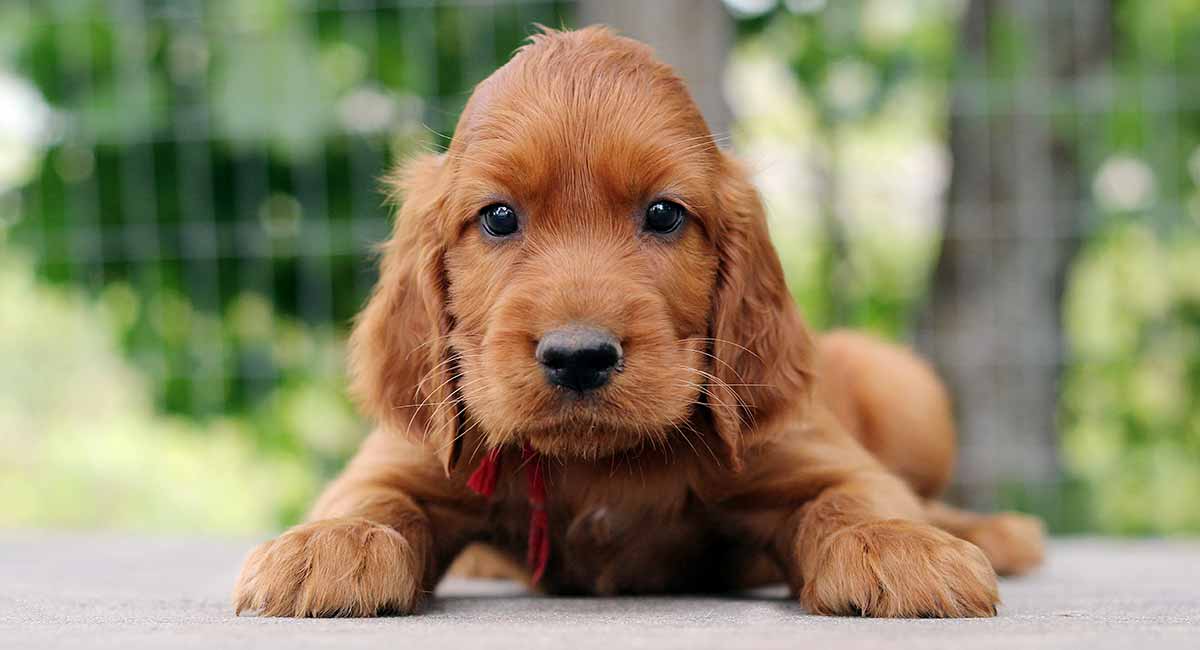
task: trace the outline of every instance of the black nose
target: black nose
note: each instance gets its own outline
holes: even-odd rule
[[[536,348],[536,358],[543,368],[549,383],[580,392],[599,388],[608,382],[611,376],[620,366],[622,356],[621,345],[614,336],[605,331],[588,327],[573,326],[548,332],[543,335]]]

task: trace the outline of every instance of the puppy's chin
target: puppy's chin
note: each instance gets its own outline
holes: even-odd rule
[[[607,405],[597,396],[584,396],[580,398],[570,398],[562,404],[561,411],[546,418],[546,422],[517,432],[518,436],[543,455],[571,458],[602,458],[648,446],[663,446],[676,430],[685,428],[691,404],[681,404],[670,413],[655,413],[657,417],[647,418],[635,424],[619,414],[613,406]]]
[[[650,446],[662,446],[667,436],[662,430],[637,432],[626,429],[617,429],[598,423],[594,427],[582,428],[583,432],[591,428],[592,434],[585,437],[578,436],[580,432],[569,428],[537,429],[524,432],[520,437],[531,447],[544,456],[567,459],[598,460]]]
[[[477,420],[488,447],[527,444],[543,455],[564,458],[597,459],[649,446],[663,446],[672,437],[688,431],[690,425],[688,421],[699,395],[696,391],[675,389],[666,394],[645,394],[641,400],[616,386],[580,395],[549,387],[532,390],[512,400],[493,400],[486,398],[488,391],[477,385],[474,397],[467,395],[467,407],[473,419]]]

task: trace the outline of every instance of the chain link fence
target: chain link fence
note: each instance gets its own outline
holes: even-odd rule
[[[854,324],[918,343],[951,379],[962,412],[964,449],[957,497],[981,506],[1020,506],[1046,513],[1060,530],[1196,530],[1200,521],[1186,505],[1200,494],[1200,200],[1200,11],[1184,2],[1163,2],[1160,11],[1129,0],[1013,1],[576,0],[10,0],[0,7],[0,240],[30,262],[40,282],[83,289],[111,313],[117,337],[159,410],[199,421],[246,417],[256,445],[320,457],[318,473],[333,473],[354,443],[329,441],[279,412],[298,411],[315,423],[329,407],[293,408],[292,393],[329,395],[344,410],[341,339],[375,279],[371,250],[390,230],[379,179],[393,162],[419,150],[443,148],[473,85],[507,60],[538,24],[557,27],[604,19],[653,44],[688,77],[715,130],[755,164],[793,290],[816,325]]]

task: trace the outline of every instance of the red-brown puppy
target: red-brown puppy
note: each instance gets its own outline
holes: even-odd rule
[[[1015,515],[982,517],[927,503],[947,482],[955,446],[945,390],[924,364],[903,350],[850,333],[812,338],[789,296],[758,197],[743,168],[718,148],[682,82],[643,45],[594,28],[541,34],[474,91],[447,153],[413,159],[394,180],[403,202],[391,240],[384,247],[380,281],[352,336],[353,390],[378,426],[343,475],[328,488],[307,522],[256,548],[248,558],[235,590],[235,609],[280,616],[370,615],[414,612],[467,544],[483,542],[511,558],[526,557],[547,591],[597,594],[731,590],[772,579],[785,579],[808,611],[875,616],[989,616],[997,603],[995,571],[1016,572],[1038,563],[1042,539],[1037,522]]]

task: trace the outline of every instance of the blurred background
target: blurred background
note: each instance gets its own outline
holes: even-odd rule
[[[472,86],[505,61],[539,23],[555,27],[605,22],[651,43],[687,77],[717,136],[753,164],[794,295],[813,325],[861,327],[911,343],[933,357],[957,395],[963,445],[953,499],[979,508],[1016,507],[1044,515],[1055,533],[1200,533],[1200,3],[1195,0],[240,0],[4,0],[0,5],[0,495],[0,526],[257,532],[294,523],[366,432],[345,396],[343,349],[348,325],[375,279],[370,248],[390,230],[379,179],[393,162],[420,150],[443,148]]]

